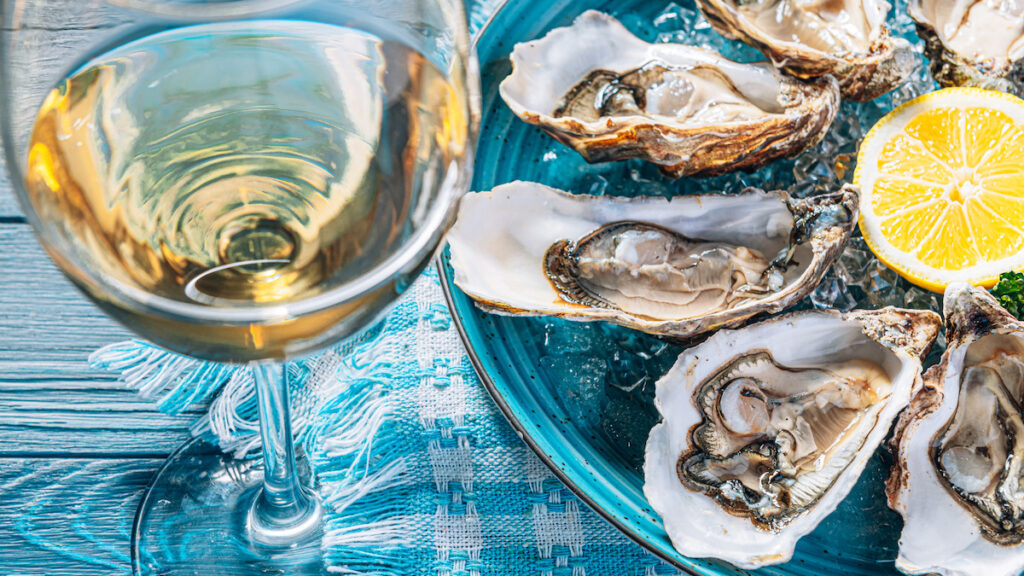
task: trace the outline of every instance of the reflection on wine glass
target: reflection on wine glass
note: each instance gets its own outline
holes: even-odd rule
[[[389,0],[385,2],[229,0],[195,4],[182,0],[93,1],[96,38],[75,38],[47,93],[18,82],[28,63],[55,62],[31,23],[40,19],[74,22],[91,8],[65,2],[18,0],[3,5],[4,150],[24,209],[47,251],[70,279],[108,313],[142,335],[174,351],[211,360],[250,363],[257,390],[263,460],[225,457],[204,440],[193,440],[172,456],[155,478],[137,515],[133,538],[133,567],[138,574],[242,574],[281,570],[291,574],[321,573],[322,507],[295,458],[289,421],[286,373],[279,361],[315,351],[350,335],[379,316],[425,266],[449,224],[457,198],[468,185],[475,120],[474,83],[464,12],[459,0]],[[27,101],[36,110],[31,128],[22,120]]]

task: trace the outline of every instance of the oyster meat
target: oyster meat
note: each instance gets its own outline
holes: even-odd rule
[[[857,217],[858,194],[851,186],[836,194],[795,201],[782,192],[768,193],[752,189],[736,195],[693,195],[669,199],[650,197],[622,198],[570,194],[535,183],[513,182],[483,193],[464,196],[457,219],[448,237],[456,284],[486,310],[509,314],[558,316],[574,320],[606,320],[655,334],[686,338],[720,327],[735,325],[759,313],[776,312],[791,306],[813,289],[848,238]]]
[[[669,372],[658,381],[655,402],[663,420],[651,430],[646,449],[644,494],[661,518],[676,549],[686,556],[719,558],[746,569],[789,561],[797,541],[831,513],[853,487],[867,463],[920,382],[921,356],[931,345],[941,326],[940,317],[932,312],[890,308],[873,311],[809,311],[785,315],[737,330],[719,332],[703,343],[683,352]]]
[[[940,574],[944,576],[1015,576],[1024,570],[1024,408],[1024,325],[999,306],[985,290],[958,283],[947,287],[944,301],[948,346],[940,362],[925,374],[924,385],[898,423],[892,444],[897,459],[887,486],[890,506],[905,517],[896,566],[907,574]]]
[[[618,309],[629,314],[650,318],[684,318],[734,307],[742,300],[767,294],[782,285],[781,271],[772,268],[768,259],[756,249],[723,243],[694,240],[666,228],[635,221],[620,221],[605,225],[578,241],[562,240],[552,245],[545,256],[545,273],[563,299],[590,307]]]
[[[656,163],[666,176],[709,176],[739,169],[753,170],[779,158],[795,156],[822,138],[838,111],[839,97],[834,79],[823,78],[805,84],[780,74],[767,62],[750,64],[736,63],[706,49],[676,44],[650,44],[636,37],[615,19],[593,10],[581,14],[570,27],[554,29],[542,39],[516,45],[511,56],[513,71],[500,85],[500,94],[512,111],[524,121],[537,125],[591,162],[640,158]]]
[[[914,60],[909,43],[903,38],[891,36],[885,26],[885,18],[891,6],[884,0],[697,0],[697,5],[715,29],[726,37],[740,40],[760,50],[787,73],[804,79],[833,75],[838,81],[844,99],[869,101],[899,86],[914,68]]]
[[[974,86],[1002,91],[1024,96],[1024,0],[909,0],[908,13],[916,23],[918,34],[924,41],[932,75],[943,86]]]

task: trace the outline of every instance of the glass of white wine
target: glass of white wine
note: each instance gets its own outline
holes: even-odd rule
[[[193,440],[170,457],[151,484],[136,517],[131,553],[136,574],[318,574],[326,570],[321,554],[324,512],[307,467],[296,461],[288,413],[288,387],[282,361],[314,352],[353,334],[380,316],[425,267],[450,223],[458,199],[468,186],[477,118],[476,79],[462,0],[5,0],[0,25],[0,79],[5,159],[26,216],[53,260],[103,310],[139,334],[173,351],[208,360],[250,363],[257,390],[263,458],[224,456],[205,439]]]

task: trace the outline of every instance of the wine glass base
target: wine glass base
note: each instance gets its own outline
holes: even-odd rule
[[[135,576],[204,576],[211,575],[286,574],[300,576],[327,574],[322,554],[322,530],[312,530],[297,543],[286,546],[268,546],[253,542],[247,534],[246,525],[251,505],[262,487],[262,457],[235,458],[222,452],[203,437],[188,442],[171,455],[153,479],[137,511],[132,534],[132,568]],[[313,478],[304,464],[300,458],[300,478]]]

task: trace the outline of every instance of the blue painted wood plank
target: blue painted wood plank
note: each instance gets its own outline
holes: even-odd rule
[[[0,459],[0,574],[7,576],[112,576],[130,573],[129,554],[131,524],[144,487],[162,463],[162,459],[123,459],[101,460],[61,459]]]
[[[187,437],[187,427],[199,415],[195,412],[173,417],[161,414],[109,374],[88,368],[87,355],[101,346],[131,337],[131,333],[105,316],[67,282],[38,245],[27,225],[0,225],[0,283],[0,455],[26,455],[44,453],[125,455],[169,453]]]
[[[139,400],[133,392],[119,389],[53,387],[45,383],[26,382],[16,386],[0,383],[0,457],[62,454],[66,456],[140,456],[161,457],[171,452],[188,438],[188,428],[199,416],[202,408],[175,416],[158,413],[150,403]]]
[[[28,225],[0,225],[0,270],[5,271],[0,277],[0,374],[4,377],[55,374],[78,377],[86,375],[88,354],[97,347],[130,337],[130,332],[108,318],[74,288],[55,267],[38,244]]]
[[[131,522],[143,489],[166,455],[186,438],[188,425],[199,412],[172,417],[160,414],[108,374],[89,369],[86,358],[93,349],[131,336],[127,330],[106,318],[68,283],[40,249],[21,216],[6,169],[0,170],[0,289],[0,576],[109,576],[129,573],[128,558]],[[38,4],[18,17],[25,29],[17,44],[30,50],[8,54],[12,78],[25,93],[13,106],[21,140],[26,140],[37,105],[56,80],[94,45],[125,30],[110,27],[119,9],[101,0],[56,0]],[[10,457],[31,454],[58,456],[47,458]]]
[[[20,207],[17,205],[6,168],[2,159],[4,157],[3,152],[2,144],[0,144],[0,219],[6,220],[12,217],[21,215]]]

